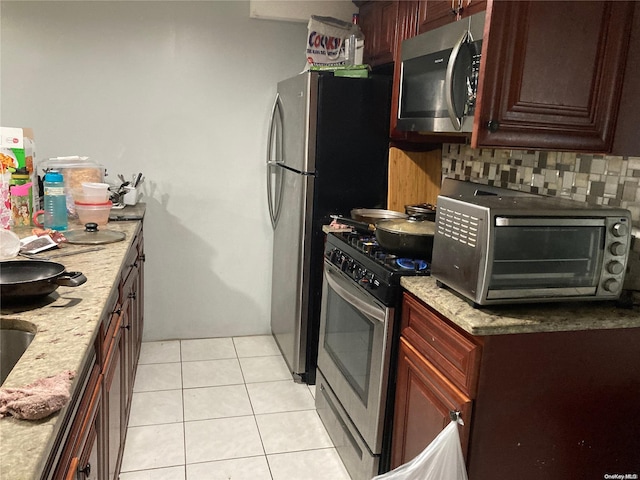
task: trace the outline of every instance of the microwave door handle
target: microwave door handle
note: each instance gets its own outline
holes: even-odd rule
[[[447,65],[445,80],[445,94],[449,116],[455,130],[459,132],[462,128],[462,117],[457,115],[453,101],[453,76],[455,65],[457,62],[459,53],[462,46],[469,38],[469,32],[467,29],[457,42],[453,48]]]
[[[355,308],[367,317],[380,322],[384,322],[385,318],[385,312],[382,310],[362,300],[343,287],[332,277],[333,273],[329,270],[325,270],[325,277],[329,286],[344,300]]]

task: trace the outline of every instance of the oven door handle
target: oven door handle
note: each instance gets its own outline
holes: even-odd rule
[[[331,278],[337,275],[327,268],[325,271],[325,277],[329,286],[344,300],[369,318],[381,322],[385,322],[385,311],[363,300],[352,293],[342,286],[336,278]]]

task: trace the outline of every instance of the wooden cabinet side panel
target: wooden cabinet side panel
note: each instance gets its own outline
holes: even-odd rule
[[[634,2],[538,2],[530,1],[508,2],[490,2],[483,45],[478,102],[472,137],[472,147],[507,146],[519,148],[554,149],[580,151],[607,151],[611,149],[616,120]],[[497,131],[490,132],[487,126],[490,121],[499,124]]]
[[[630,329],[549,333],[541,334],[501,335],[485,338],[478,393],[474,401],[474,415],[468,459],[469,479],[484,480],[500,478],[517,478],[521,480],[565,480],[569,478],[607,478],[606,474],[620,472],[640,474],[640,411],[637,407],[640,401],[640,328]]]
[[[466,454],[472,410],[472,402],[448,381],[402,337],[400,341],[392,447],[391,467],[394,468],[409,461],[422,451],[442,430],[450,422],[449,411],[460,411],[465,424],[460,430],[462,451]]]
[[[441,182],[442,170],[441,149],[424,152],[413,152],[405,151],[392,146],[389,150],[389,161],[387,209],[404,212],[406,205],[413,205],[424,203],[436,204]]]

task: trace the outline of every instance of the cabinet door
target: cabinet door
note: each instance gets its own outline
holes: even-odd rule
[[[122,421],[123,416],[122,377],[123,340],[122,329],[118,328],[117,332],[112,342],[107,359],[104,375],[104,415],[106,466],[109,480],[117,480],[119,471],[120,454],[123,436]]]
[[[101,444],[97,422],[92,425],[88,435],[86,443],[80,457],[77,467],[77,476],[73,477],[79,480],[99,480],[101,477],[101,472],[99,466],[99,461]]]
[[[478,101],[471,143],[473,147],[505,147],[597,152],[606,152],[611,149],[616,121],[634,2],[613,1],[495,1],[488,4],[486,25],[483,46]]]
[[[465,424],[460,431],[462,449],[466,457],[471,419],[472,401],[463,394],[439,372],[401,336],[400,341],[392,445],[391,467],[394,468],[411,460],[423,450],[449,423],[451,411],[459,411]]]
[[[393,62],[394,58],[396,43],[396,20],[398,16],[398,1],[373,1],[364,3],[360,7],[360,23],[365,39],[364,62],[372,66],[376,66]]]
[[[70,461],[63,476],[57,474],[55,478],[62,478],[69,480],[102,479],[104,470],[102,461],[103,457],[101,452],[102,444],[102,378],[99,365],[94,365],[75,421],[79,426],[75,442],[70,446],[72,450]]]
[[[486,10],[486,0],[423,0],[419,2],[419,7],[417,16],[418,26],[418,34],[422,33],[480,12]]]

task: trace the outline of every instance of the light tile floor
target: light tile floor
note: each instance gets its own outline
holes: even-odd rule
[[[295,384],[272,336],[226,338],[154,342],[143,342],[135,384],[120,480],[346,480],[350,479],[315,410],[314,403],[315,386]]]

